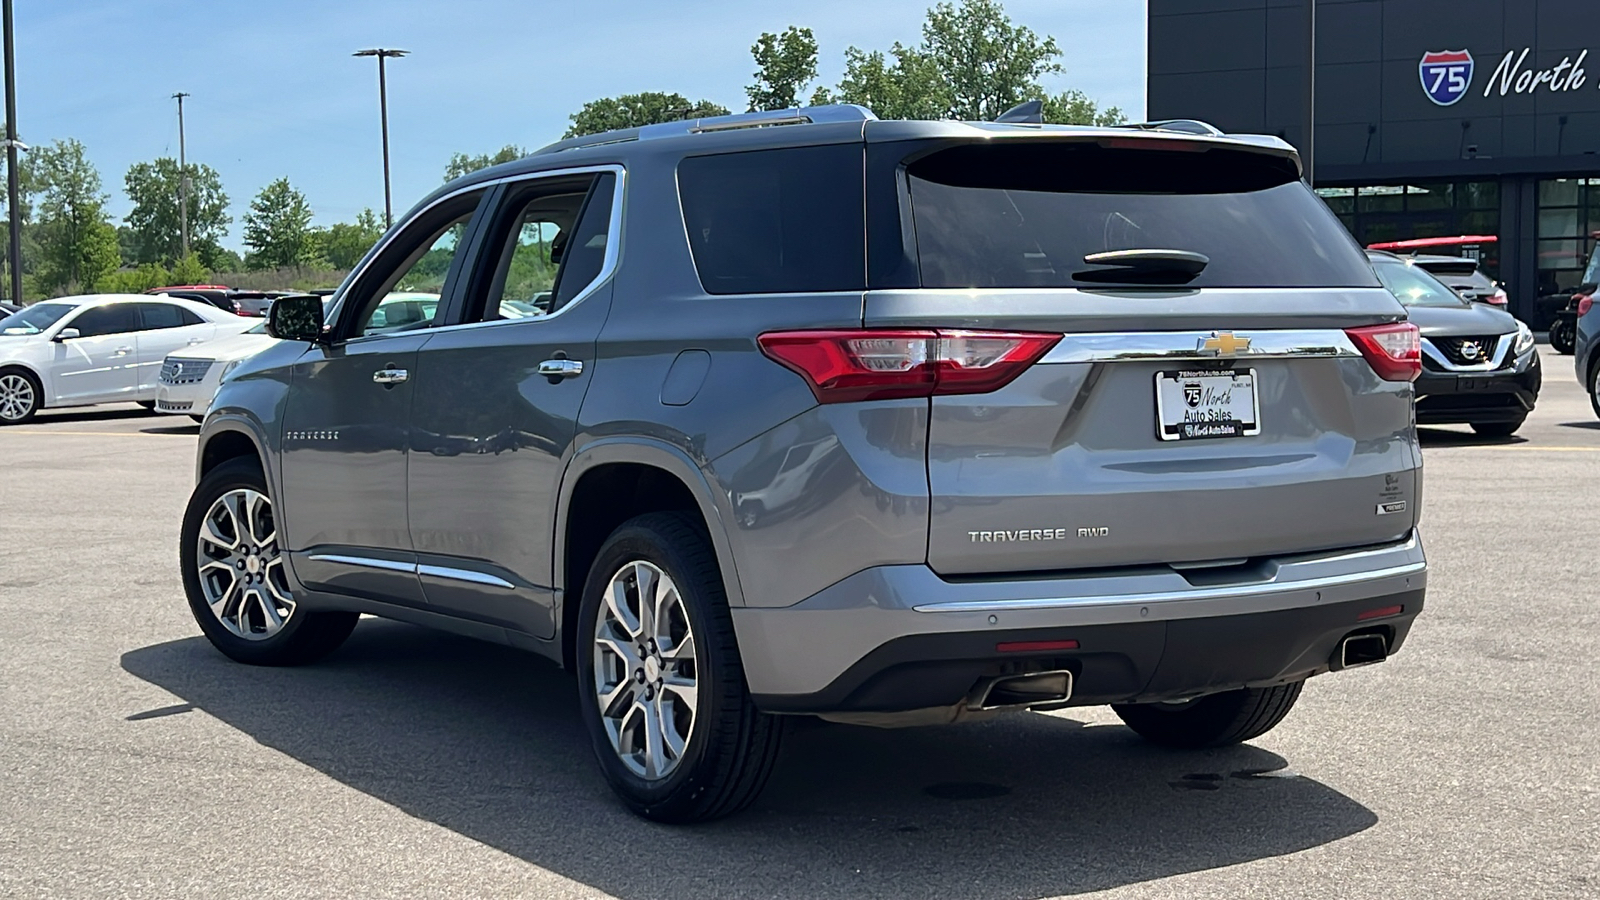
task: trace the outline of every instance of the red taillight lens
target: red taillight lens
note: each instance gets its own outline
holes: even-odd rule
[[[1505,308],[1508,304],[1508,296],[1503,289],[1498,289],[1489,297],[1488,302],[1492,305]]]
[[[1589,312],[1593,305],[1593,295],[1579,295],[1576,309],[1578,317],[1584,316]]]
[[[1421,374],[1420,333],[1416,325],[1409,322],[1387,324],[1347,329],[1346,332],[1380,378],[1391,381],[1413,381]]]
[[[757,341],[765,354],[804,377],[820,403],[990,392],[1006,385],[1059,341],[1062,335],[954,330],[840,330],[776,332],[761,335]]]

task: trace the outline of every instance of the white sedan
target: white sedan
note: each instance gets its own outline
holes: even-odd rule
[[[241,334],[221,338],[167,357],[162,365],[159,378],[160,384],[155,406],[156,412],[191,416],[197,420],[203,419],[224,377],[238,364],[276,343],[276,339],[266,333],[265,323],[260,323]]]
[[[158,378],[162,361],[176,350],[247,330],[261,320],[240,317],[203,303],[162,296],[104,294],[60,298],[36,303],[0,320],[0,426],[25,422],[40,409],[133,401],[152,407],[159,391]]]

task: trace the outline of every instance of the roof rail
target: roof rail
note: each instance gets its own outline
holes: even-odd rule
[[[642,126],[577,137],[553,143],[536,151],[533,155],[542,155],[569,150],[640,140],[745,129],[802,124],[861,122],[876,120],[876,116],[865,107],[848,104],[834,104],[820,106],[756,112],[690,119]]]
[[[1129,123],[1112,127],[1137,130],[1158,131],[1167,131],[1206,136],[1224,136],[1224,132],[1212,125],[1201,120],[1187,119],[1172,119],[1138,123]]]

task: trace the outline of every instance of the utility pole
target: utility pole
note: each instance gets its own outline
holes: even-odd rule
[[[408,55],[410,51],[384,48],[375,48],[355,52],[351,55],[358,57],[377,57],[380,93],[380,115],[381,119],[385,201],[385,225],[386,229],[393,225],[386,93],[386,82],[385,59],[390,58],[399,58]]]
[[[0,0],[0,12],[4,12],[0,26],[3,30],[6,122],[7,185],[9,220],[9,234],[10,298],[13,303],[22,304],[20,240],[21,214],[19,194],[19,150],[27,148],[17,140],[17,129],[12,0]]]
[[[183,106],[184,98],[192,95],[181,91],[171,95],[178,103],[178,117],[180,144],[180,189],[179,193],[180,207],[181,256],[186,259],[189,254],[189,235],[187,219],[187,203],[190,181],[186,164],[185,132]]]

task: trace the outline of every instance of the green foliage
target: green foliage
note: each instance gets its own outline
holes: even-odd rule
[[[458,152],[453,154],[445,168],[444,182],[448,182],[475,171],[492,166],[514,161],[529,155],[529,151],[514,144],[509,144],[492,154],[470,155]]]
[[[170,271],[156,263],[146,263],[132,269],[124,269],[110,273],[102,278],[96,285],[97,290],[108,293],[141,293],[149,289],[181,283],[200,283],[176,279]]]
[[[727,115],[729,110],[705,100],[692,103],[681,95],[652,92],[646,92],[590,101],[570,117],[573,124],[562,137],[568,138],[614,130],[687,119]]]
[[[988,122],[1017,104],[1033,99],[1045,99],[1045,121],[1062,124],[1114,124],[1125,120],[1117,108],[1101,110],[1080,91],[1071,90],[1049,97],[1038,79],[1061,71],[1059,46],[1054,38],[1013,23],[998,0],[960,0],[960,4],[941,2],[928,11],[919,45],[911,47],[896,43],[888,53],[847,48],[845,76],[837,88],[836,101],[864,105],[884,119],[953,119]]]
[[[779,110],[798,106],[798,96],[817,75],[818,46],[811,29],[791,26],[782,34],[762,33],[750,50],[757,64],[755,83],[746,87],[750,111]]]
[[[124,178],[126,192],[134,206],[125,221],[131,232],[132,261],[139,263],[158,262],[169,266],[183,254],[180,209],[181,182],[178,162],[167,156],[148,162],[137,163],[130,167]],[[222,188],[218,173],[207,165],[188,164],[189,187],[187,211],[191,250],[218,247],[232,220],[226,211],[229,200]]]
[[[374,211],[368,208],[361,212],[354,223],[337,223],[325,229],[317,229],[313,232],[315,244],[315,256],[337,269],[348,269],[353,267],[379,239],[385,231]]]
[[[1091,125],[1114,125],[1126,123],[1126,117],[1117,106],[1102,110],[1080,90],[1069,90],[1060,94],[1044,98],[1043,116],[1046,122],[1056,124]]]
[[[238,272],[245,268],[243,259],[237,252],[224,248],[216,247],[207,252],[207,248],[201,248],[199,255],[202,264],[209,270],[213,272]]]
[[[174,263],[168,275],[171,280],[166,284],[197,284],[208,283],[210,276],[210,271],[203,263],[196,252],[191,250],[190,254],[180,259]]]
[[[250,251],[245,260],[247,268],[255,269],[303,265],[315,260],[315,248],[310,224],[313,213],[304,195],[291,186],[287,178],[281,178],[264,187],[251,204],[250,211],[244,216],[244,242]]]
[[[208,280],[213,283],[225,284],[234,288],[248,290],[281,290],[304,291],[325,288],[336,288],[348,273],[344,270],[312,265],[249,270],[238,268],[230,270],[215,270]]]
[[[71,138],[32,150],[29,156],[30,183],[38,198],[37,238],[39,247],[38,283],[46,292],[59,292],[71,289],[91,289],[121,264],[117,235],[104,208],[107,197],[102,191],[100,176],[86,157],[83,144]]]

